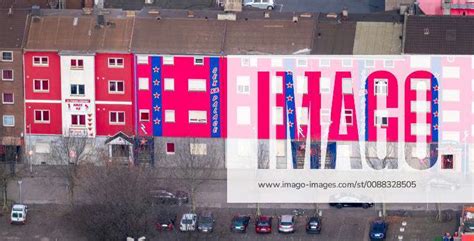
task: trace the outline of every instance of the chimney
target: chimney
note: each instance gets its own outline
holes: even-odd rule
[[[13,7],[10,7],[8,13],[9,16],[13,15]]]
[[[298,16],[293,16],[292,21],[295,23],[299,22],[298,21]]]
[[[347,20],[348,18],[348,10],[345,6],[342,11],[342,18],[343,20]]]

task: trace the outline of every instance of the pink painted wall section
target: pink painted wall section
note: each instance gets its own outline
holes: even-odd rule
[[[467,0],[451,0],[452,8],[451,6],[450,14],[453,15],[463,15],[470,16],[474,15],[474,3]],[[421,10],[427,15],[443,15],[442,1],[424,0],[418,0]]]
[[[364,56],[307,56],[304,67],[293,64],[301,57],[287,56],[228,56],[228,122],[229,138],[253,138],[257,132],[260,139],[282,139],[288,137],[286,122],[285,91],[276,94],[272,92],[272,82],[277,77],[283,77],[286,71],[292,71],[294,82],[297,86],[299,76],[307,76],[307,93],[294,92],[296,107],[309,107],[310,125],[309,131],[313,140],[319,140],[325,138],[330,141],[355,141],[359,140],[374,141],[379,140],[417,142],[417,141],[438,142],[448,141],[461,142],[474,140],[473,83],[472,79],[474,64],[471,56],[380,56],[376,57]],[[242,125],[237,123],[237,108],[241,106],[250,106],[250,123]],[[284,125],[272,125],[272,110],[276,107],[283,107]],[[247,76],[250,80],[250,93],[242,94],[237,91],[238,79]],[[300,139],[308,135],[308,125],[299,124],[297,138]],[[330,124],[323,124],[321,109],[330,110]],[[376,113],[380,116],[385,124],[376,124]],[[380,79],[386,82],[386,87],[375,86]],[[377,88],[385,89],[383,94],[375,94]],[[352,113],[352,118],[345,118],[346,113]],[[256,58],[249,63],[248,58]],[[271,58],[283,58],[276,61]],[[352,125],[346,124],[352,119]],[[420,81],[425,83],[418,86]]]
[[[211,137],[211,117],[210,80],[210,57],[204,57],[204,64],[195,64],[194,60],[194,56],[174,56],[173,64],[167,64],[162,62],[161,68],[162,92],[162,106],[160,107],[163,114],[163,136],[168,137]],[[150,63],[151,56],[148,56],[148,63],[138,62],[136,67],[137,75],[136,86],[137,96],[137,104],[138,110],[149,110],[151,114],[153,110],[152,102],[153,94],[151,91],[153,82],[151,78],[152,67]],[[221,137],[226,137],[226,117],[227,113],[225,104],[226,98],[226,58],[219,58],[220,107],[220,115]],[[207,123],[189,123],[189,111],[207,111]],[[138,121],[138,134],[150,136],[153,132],[153,126],[151,121],[146,122]],[[197,91],[189,90],[189,79],[199,80],[203,80],[206,85],[205,91]],[[140,90],[139,83],[141,78],[147,78],[149,82],[148,85],[148,90]],[[174,111],[175,118],[174,122],[170,121],[165,118],[167,111]],[[164,89],[167,81],[174,81],[174,90]]]

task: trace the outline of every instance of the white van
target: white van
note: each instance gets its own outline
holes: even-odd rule
[[[252,7],[262,9],[273,10],[275,7],[274,0],[243,0],[243,5],[246,7]]]
[[[27,219],[27,212],[28,208],[26,205],[20,204],[14,204],[12,208],[10,222],[12,224],[25,224]]]

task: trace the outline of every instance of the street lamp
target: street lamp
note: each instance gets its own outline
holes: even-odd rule
[[[22,183],[22,180],[20,180],[18,181],[19,189],[19,203],[22,203],[22,195],[21,197],[22,189],[22,185],[21,187]]]

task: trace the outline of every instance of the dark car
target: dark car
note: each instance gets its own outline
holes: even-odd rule
[[[312,216],[314,217],[309,217],[307,223],[306,227],[306,231],[307,233],[316,234],[320,234],[321,232],[321,227],[322,223],[321,222],[321,218],[316,216]]]
[[[201,232],[213,232],[214,228],[214,224],[215,220],[213,214],[210,212],[205,212],[198,216],[198,225],[197,223],[198,231]]]
[[[155,226],[157,230],[161,231],[164,230],[168,231],[173,230],[177,216],[175,213],[163,213],[158,216]]]
[[[373,222],[372,222],[369,234],[370,238],[370,240],[385,240],[387,231],[388,225],[385,221],[381,220],[377,220]]]
[[[176,191],[175,193],[162,189],[159,190],[156,190],[152,191],[152,196],[156,199],[158,203],[165,204],[175,204],[180,205],[188,203],[189,198],[187,193],[183,191]]]
[[[361,207],[365,209],[373,206],[375,204],[373,203],[330,203],[329,205],[337,208],[350,207]]]
[[[256,233],[271,233],[272,231],[272,217],[270,216],[258,216],[255,222],[255,229]]]
[[[234,216],[231,222],[231,228],[230,226],[231,231],[236,232],[246,232],[248,224],[249,224],[250,220],[250,216],[244,215],[236,215],[238,216]]]

